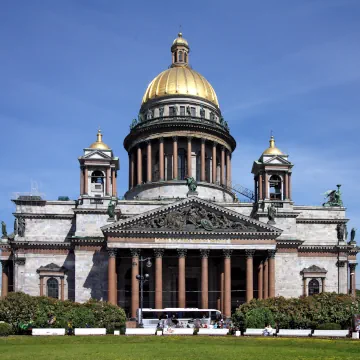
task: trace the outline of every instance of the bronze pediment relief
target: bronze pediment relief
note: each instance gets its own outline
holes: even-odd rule
[[[233,219],[224,214],[219,214],[213,211],[208,211],[204,206],[192,204],[191,205],[156,216],[144,219],[131,226],[132,228],[158,230],[165,230],[196,231],[201,231],[205,230],[210,232],[215,231],[241,231],[252,232],[259,231],[256,227],[243,221],[239,221],[238,219]]]

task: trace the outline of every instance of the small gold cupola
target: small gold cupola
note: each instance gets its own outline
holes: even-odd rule
[[[93,143],[88,147],[92,149],[108,150],[110,149],[109,146],[105,144],[102,140],[102,134],[100,128],[97,133],[97,138],[96,142]]]
[[[282,151],[275,146],[275,141],[274,136],[271,135],[271,137],[269,141],[270,145],[263,153],[263,155],[283,155]]]
[[[172,67],[181,66],[188,66],[189,60],[189,55],[190,49],[187,40],[182,37],[182,33],[180,31],[177,38],[173,41],[172,47],[171,45],[172,59]]]

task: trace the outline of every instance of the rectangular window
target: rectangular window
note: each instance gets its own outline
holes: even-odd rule
[[[175,114],[175,108],[172,106],[170,106],[169,109],[169,114],[170,116],[174,116]]]
[[[196,108],[195,107],[191,107],[191,116],[195,117],[196,115]]]
[[[185,116],[185,106],[180,106],[180,116]]]

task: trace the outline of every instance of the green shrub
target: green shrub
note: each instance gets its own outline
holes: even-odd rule
[[[13,330],[11,325],[7,323],[3,322],[1,323],[0,324],[0,337],[3,337],[8,336],[13,334]]]
[[[292,329],[307,328],[315,329],[318,325],[328,323],[338,323],[343,330],[351,327],[353,315],[360,313],[360,298],[354,300],[351,296],[347,295],[332,293],[323,293],[317,295],[305,297],[286,299],[282,297],[271,298],[262,300],[255,299],[248,303],[242,305],[237,309],[232,318],[235,325],[243,331],[245,327],[251,327],[248,325],[260,325],[262,320],[261,310],[257,312],[253,313],[254,309],[267,309],[272,313],[274,321],[278,324],[280,328],[288,328]]]
[[[326,323],[318,325],[316,329],[319,330],[341,330],[341,325],[340,325],[336,323]]]
[[[106,302],[91,300],[85,304],[81,304],[69,301],[62,301],[46,297],[34,297],[21,293],[9,293],[6,299],[0,301],[0,321],[4,321],[10,324],[17,333],[21,333],[20,324],[27,324],[32,322],[33,327],[44,328],[50,327],[55,328],[67,328],[68,321],[72,321],[73,328],[78,327],[87,327],[85,326],[106,328],[108,333],[113,333],[115,328],[125,325],[126,318],[123,309]],[[48,323],[50,315],[57,319],[52,325]]]
[[[245,327],[248,328],[263,328],[269,324],[273,327],[275,326],[274,316],[270,310],[266,308],[258,308],[250,310],[246,313],[245,318]]]

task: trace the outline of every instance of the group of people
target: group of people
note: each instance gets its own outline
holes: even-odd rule
[[[274,330],[271,325],[272,324],[268,324],[264,329],[263,331],[263,335],[266,336],[270,336],[274,335],[275,328]]]

